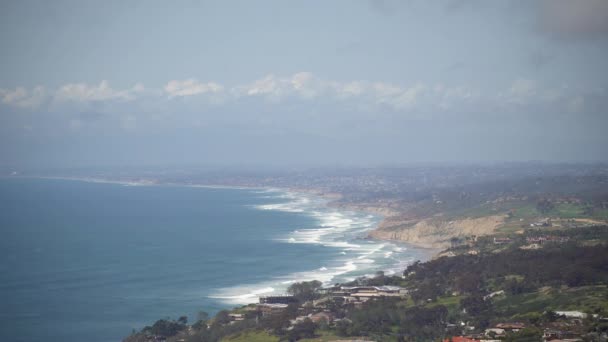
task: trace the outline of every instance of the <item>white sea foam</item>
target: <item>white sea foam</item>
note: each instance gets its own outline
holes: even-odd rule
[[[334,256],[326,260],[324,266],[307,271],[290,273],[272,278],[261,283],[244,286],[237,286],[218,290],[211,297],[233,304],[246,304],[256,301],[260,295],[277,294],[282,294],[290,284],[304,281],[319,280],[325,285],[341,282],[351,281],[360,276],[369,275],[373,276],[375,271],[382,270],[387,274],[399,274],[413,260],[402,254],[408,250],[393,243],[380,243],[374,240],[361,240],[377,222],[377,218],[372,215],[348,211],[337,211],[326,206],[326,201],[309,195],[274,190],[259,192],[266,196],[282,202],[253,206],[259,210],[271,210],[306,214],[318,222],[318,226],[300,227],[283,236],[276,238],[279,242],[295,244],[313,244],[326,247],[330,253],[335,249]]]
[[[275,289],[271,287],[267,287],[255,289],[248,287],[237,287],[233,288],[228,288],[221,291],[217,294],[212,295],[208,296],[209,298],[218,299],[224,302],[232,304],[245,304],[257,301],[260,295],[266,295],[275,292]]]

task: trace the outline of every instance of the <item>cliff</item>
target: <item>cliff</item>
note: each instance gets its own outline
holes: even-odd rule
[[[369,236],[376,239],[395,240],[402,241],[428,248],[446,248],[450,246],[450,239],[455,237],[460,238],[474,235],[479,236],[492,234],[498,226],[504,222],[505,215],[495,215],[478,218],[466,218],[450,221],[446,221],[439,218],[431,218],[420,220],[407,220],[403,221],[387,219],[375,230],[370,233]]]

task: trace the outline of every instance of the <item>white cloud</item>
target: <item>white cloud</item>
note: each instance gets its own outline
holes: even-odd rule
[[[534,99],[538,92],[538,88],[536,81],[528,79],[520,78],[515,80],[507,90],[499,94],[499,98],[507,104],[514,104],[523,105],[529,103],[529,101]]]
[[[493,90],[486,89],[482,91],[467,85],[456,85],[413,83],[408,85],[360,80],[352,81],[339,81],[322,79],[309,72],[299,72],[285,77],[280,77],[270,74],[253,82],[240,84],[227,88],[215,82],[202,82],[193,78],[169,81],[163,88],[149,89],[139,83],[128,89],[113,89],[106,80],[94,85],[83,83],[70,83],[48,91],[41,85],[30,90],[23,87],[11,89],[0,89],[0,100],[2,104],[22,108],[37,108],[45,103],[54,109],[69,110],[69,102],[76,103],[75,109],[82,110],[79,106],[91,102],[111,101],[122,106],[109,109],[114,112],[126,111],[133,113],[137,111],[152,111],[142,101],[134,104],[130,101],[145,95],[153,102],[153,111],[169,111],[172,98],[201,96],[201,102],[219,105],[238,102],[245,97],[261,97],[275,104],[293,100],[333,102],[332,106],[343,106],[363,112],[376,112],[381,108],[421,115],[432,115],[446,111],[465,112],[472,108],[509,111],[522,111],[526,107],[534,107],[537,112],[541,106],[550,111],[566,110],[572,112],[579,112],[592,108],[590,98],[605,98],[605,94],[593,97],[594,93],[604,94],[604,92],[579,86],[573,88],[565,85],[547,86],[528,78],[518,78],[501,89]],[[127,122],[125,126],[132,126],[135,122]]]
[[[291,84],[294,90],[301,96],[305,98],[312,98],[317,96],[321,94],[325,90],[326,86],[325,82],[319,80],[314,77],[312,73],[306,72],[300,72],[293,75],[291,79]]]
[[[355,81],[342,84],[337,82],[333,83],[332,88],[336,90],[338,94],[344,97],[359,96],[363,94],[366,91],[367,85],[365,82],[358,81]]]
[[[346,101],[366,101],[370,104],[383,104],[398,110],[410,108],[418,103],[430,88],[426,85],[419,83],[406,87],[384,82],[352,81],[346,82],[330,81],[319,78],[308,72],[300,72],[288,77],[280,77],[270,74],[247,85],[234,87],[232,92],[238,96],[265,96],[268,100],[279,101],[289,97],[298,97],[302,99],[313,99],[321,96],[331,99]]]
[[[288,81],[284,79],[280,79],[276,78],[273,74],[270,74],[261,79],[255,80],[251,85],[245,86],[245,90],[247,95],[265,95],[280,96],[284,93],[286,89],[285,85],[288,85]]]
[[[142,84],[138,83],[129,89],[121,90],[116,90],[110,87],[108,81],[104,80],[98,85],[91,85],[84,83],[73,83],[62,86],[58,89],[55,95],[55,99],[60,102],[68,101],[77,102],[101,101],[110,100],[134,100],[138,94],[143,92],[144,88]]]
[[[42,104],[46,100],[47,96],[45,88],[41,86],[37,86],[30,91],[23,87],[18,87],[13,90],[7,89],[0,89],[0,96],[4,104],[10,105],[23,108],[36,108]]]
[[[417,103],[426,91],[427,87],[422,84],[417,84],[413,86],[402,91],[402,93],[395,99],[394,103],[395,107],[400,108],[409,108],[417,104]]]
[[[211,93],[218,93],[223,91],[225,89],[222,85],[212,82],[202,83],[192,77],[191,79],[181,80],[172,80],[167,83],[164,89],[170,98],[177,97],[191,96],[200,94]]]
[[[247,85],[234,87],[232,92],[237,96],[264,96],[268,99],[277,101],[290,96],[297,96],[306,99],[311,99],[321,95],[330,87],[329,83],[323,80],[316,78],[312,73],[306,72],[298,72],[289,77],[278,77],[273,74],[270,74]]]

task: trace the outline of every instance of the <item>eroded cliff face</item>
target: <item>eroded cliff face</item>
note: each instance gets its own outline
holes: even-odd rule
[[[413,220],[406,221],[392,220],[388,219],[375,230],[370,233],[370,237],[378,239],[395,240],[407,242],[427,248],[436,248],[441,249],[449,247],[451,243],[450,239],[455,237],[462,238],[475,235],[480,236],[487,235],[493,233],[498,226],[504,222],[506,216],[502,215],[495,215],[478,218],[467,218],[450,221],[446,221],[439,218],[430,218],[417,221]]]

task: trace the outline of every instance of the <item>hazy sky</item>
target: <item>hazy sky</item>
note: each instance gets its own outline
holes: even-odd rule
[[[559,161],[608,161],[608,0],[487,1],[376,1],[1,1],[0,14],[0,165],[29,166],[55,166],[178,164],[370,164],[448,161],[540,160]]]

